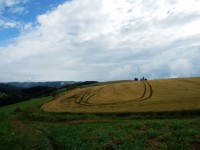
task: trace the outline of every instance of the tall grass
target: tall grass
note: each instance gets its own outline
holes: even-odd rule
[[[156,149],[179,149],[188,150],[193,148],[195,140],[194,136],[197,136],[200,132],[200,121],[199,117],[194,119],[181,119],[159,120],[155,119],[151,120],[138,120],[122,122],[121,121],[107,122],[98,122],[79,124],[64,124],[66,123],[58,124],[50,124],[44,123],[38,124],[35,126],[44,132],[53,139],[54,143],[58,149],[88,149],[86,150],[95,149],[145,149],[149,148]]]

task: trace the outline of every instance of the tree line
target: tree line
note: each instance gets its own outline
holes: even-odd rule
[[[3,96],[0,96],[0,106],[4,106],[20,102],[25,101],[30,99],[35,98],[46,96],[49,96],[52,92],[56,90],[56,88],[52,87],[46,87],[40,86],[28,88],[20,88],[4,84],[0,84],[0,94]]]
[[[66,91],[81,87],[86,86],[90,84],[99,83],[96,81],[84,81],[86,82],[81,82],[74,84],[66,85],[62,87],[59,88],[46,86],[39,86],[27,88],[22,88],[6,84],[1,84],[0,82],[0,106],[4,106],[20,102],[29,100],[35,98],[43,97],[48,96],[53,96],[57,95],[58,91],[62,89],[63,89]]]

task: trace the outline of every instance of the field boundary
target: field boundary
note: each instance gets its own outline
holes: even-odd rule
[[[67,122],[86,121],[86,120],[93,121],[93,120],[100,121],[104,121],[108,119],[112,119],[113,121],[118,120],[131,120],[150,119],[169,119],[184,118],[188,118],[199,117],[200,115],[200,109],[195,109],[197,110],[189,110],[169,111],[159,111],[151,112],[153,111],[139,112],[45,112],[41,111],[39,112],[32,110],[30,111],[33,111],[33,115],[29,115],[27,112],[23,113],[21,117],[29,121],[50,122]]]

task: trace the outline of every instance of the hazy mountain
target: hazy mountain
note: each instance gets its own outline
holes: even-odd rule
[[[0,83],[0,93],[5,93],[10,94],[13,93],[11,94],[19,93],[20,92],[20,88],[15,86],[2,83]]]
[[[73,81],[50,81],[46,82],[9,82],[5,84],[10,85],[18,87],[26,88],[40,86],[54,87],[58,88],[64,86],[72,84],[73,84],[77,83]]]

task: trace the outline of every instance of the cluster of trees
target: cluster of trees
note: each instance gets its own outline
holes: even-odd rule
[[[140,81],[144,81],[148,79],[143,77],[140,79]],[[139,79],[138,78],[134,78],[135,81],[139,81]]]
[[[81,82],[74,84],[67,85],[60,88],[61,89],[66,88],[64,89],[70,90],[84,86],[86,86],[92,84],[99,83],[96,81],[83,81],[85,82]]]
[[[12,86],[5,84],[0,84],[0,94],[1,92],[0,101],[0,106],[4,106],[20,102],[28,100],[34,98],[46,96],[50,95],[52,92],[56,90],[56,88],[50,87],[42,87],[42,86],[27,88],[18,88],[14,86]]]
[[[0,106],[4,106],[16,103],[28,100],[28,98],[21,95],[13,94],[9,94],[11,95],[7,95],[0,97]]]

